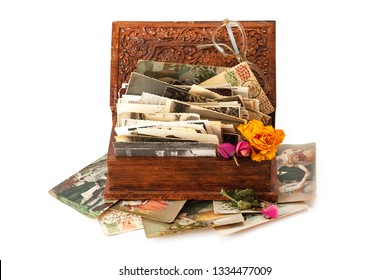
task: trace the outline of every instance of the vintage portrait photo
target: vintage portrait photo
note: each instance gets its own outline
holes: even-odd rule
[[[282,144],[278,147],[278,151],[276,156],[277,162],[277,173],[279,194],[278,199],[279,202],[301,201],[306,201],[314,198],[316,194],[316,147],[315,143],[310,143],[306,144],[299,144],[292,145]]]

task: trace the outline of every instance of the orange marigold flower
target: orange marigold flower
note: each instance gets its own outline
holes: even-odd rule
[[[272,160],[275,156],[277,151],[277,147],[281,144],[285,136],[284,131],[279,129],[275,129],[271,126],[265,126],[261,121],[257,120],[252,120],[247,123],[239,125],[237,128],[250,144],[252,151],[251,158],[255,161]]]

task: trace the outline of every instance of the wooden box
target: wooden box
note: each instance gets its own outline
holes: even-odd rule
[[[186,200],[190,199],[205,200],[223,200],[224,198],[220,193],[221,188],[228,189],[239,189],[250,188],[254,190],[260,198],[270,201],[277,201],[276,159],[259,163],[253,161],[249,158],[239,158],[240,166],[236,166],[234,161],[218,157],[214,158],[141,157],[116,157],[113,149],[114,133],[112,129],[107,158],[108,172],[108,177],[104,193],[104,197],[108,199],[125,199],[129,200],[152,199]],[[225,58],[214,48],[197,49],[196,44],[210,44],[213,31],[219,26],[221,22],[114,22],[112,32],[111,78],[110,105],[112,111],[113,127],[116,123],[116,103],[122,83],[127,83],[131,72],[135,70],[139,59],[192,64],[199,65],[210,65],[233,66],[237,64],[236,59]],[[240,21],[245,29],[248,44],[247,59],[261,68],[269,85],[267,95],[276,109],[275,46],[275,22],[269,21]],[[273,126],[275,123],[275,112],[272,116]],[[259,77],[261,85],[264,80]]]

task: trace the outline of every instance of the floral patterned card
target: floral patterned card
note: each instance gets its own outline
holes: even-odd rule
[[[112,209],[108,209],[98,217],[99,224],[101,225],[103,232],[107,235],[114,235],[131,231],[138,230],[143,228],[142,219],[140,216],[128,213],[123,211]]]
[[[201,86],[214,85],[212,86],[229,83],[232,86],[245,86],[250,88],[248,93],[250,98],[258,99],[260,103],[259,106],[260,111],[265,114],[269,114],[275,111],[275,109],[269,100],[257,79],[256,78],[247,62],[243,62],[209,79],[199,84]]]

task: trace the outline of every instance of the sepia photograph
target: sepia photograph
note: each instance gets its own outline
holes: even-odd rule
[[[175,63],[155,61],[139,60],[137,64],[137,72],[146,76],[163,81],[169,83],[173,83],[177,82],[181,84],[188,85],[198,84],[226,70],[228,67],[218,66],[194,65],[189,64]]]

